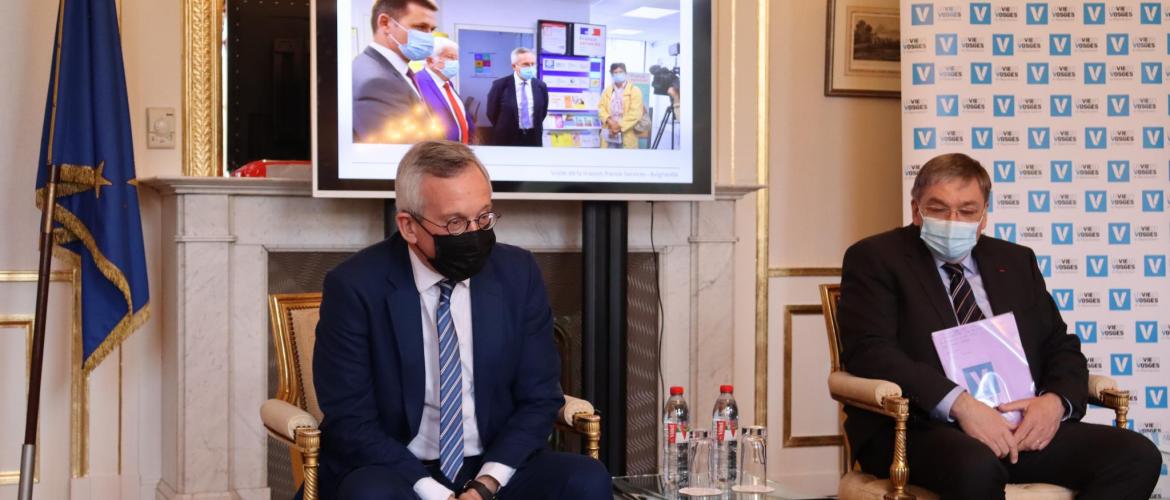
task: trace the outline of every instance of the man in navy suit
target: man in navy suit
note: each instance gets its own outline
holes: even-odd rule
[[[447,140],[469,144],[474,143],[475,125],[464,106],[452,79],[459,74],[459,62],[458,45],[446,38],[435,38],[433,54],[426,59],[426,69],[416,74],[415,78],[420,94],[430,109],[432,114],[443,126]]]
[[[542,146],[543,127],[542,123],[547,115],[549,98],[547,85],[536,77],[536,58],[534,52],[526,48],[516,48],[511,55],[513,74],[493,81],[487,100],[487,116],[493,125],[493,144],[504,146]]]
[[[499,216],[493,211],[488,173],[467,146],[449,141],[429,141],[416,144],[402,159],[396,177],[398,234],[357,253],[326,275],[314,354],[314,381],[323,415],[319,486],[322,499],[368,500],[409,499],[439,500],[538,499],[612,499],[611,480],[603,465],[589,457],[548,451],[545,446],[563,397],[559,382],[559,356],[554,344],[552,317],[545,286],[531,252],[495,242],[493,228]]]

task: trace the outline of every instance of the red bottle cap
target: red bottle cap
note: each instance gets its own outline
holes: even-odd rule
[[[725,384],[720,386],[720,391],[723,393],[732,393],[734,389],[733,390],[733,386],[729,384]]]
[[[677,395],[681,395],[685,392],[684,391],[683,387],[679,386],[671,386],[669,390],[672,396]]]

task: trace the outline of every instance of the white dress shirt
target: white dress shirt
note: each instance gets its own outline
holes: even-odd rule
[[[406,74],[409,69],[408,61],[390,49],[375,42],[369,45],[391,64],[394,69],[410,84],[410,87],[417,97],[421,98],[415,82]]]
[[[532,80],[526,81],[521,78],[518,74],[514,72],[514,77],[518,115],[517,121],[518,125],[522,122],[519,117],[519,113],[523,112],[521,92],[522,90],[522,83],[528,83],[523,86],[523,93],[527,96],[528,108],[528,115],[533,126],[537,126],[534,120],[534,108],[535,104],[533,100],[532,84]]]
[[[449,111],[457,126],[459,122],[459,114],[463,115],[464,119],[468,125],[469,131],[471,122],[467,114],[457,89],[450,80],[444,80],[443,76],[433,71],[428,67],[424,69],[428,73],[438,86],[443,99],[446,104]],[[448,101],[447,90],[448,85],[455,98],[456,104],[458,109],[450,109],[450,105]]]
[[[420,296],[422,326],[425,388],[423,410],[418,433],[407,447],[420,460],[438,460],[440,451],[439,436],[440,405],[439,348],[436,313],[440,296],[439,283],[445,278],[422,262],[411,249],[409,254],[414,280]],[[458,340],[462,374],[462,404],[464,456],[482,455],[483,449],[475,417],[473,333],[471,315],[470,280],[463,280],[454,287],[451,296],[451,314]],[[413,491],[424,500],[446,500],[454,493],[431,477],[426,477],[413,484]],[[491,475],[503,487],[515,472],[514,468],[495,462],[485,462],[476,476]]]

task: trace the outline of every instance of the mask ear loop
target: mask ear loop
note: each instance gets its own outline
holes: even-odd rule
[[[409,29],[402,25],[397,20],[392,17],[388,16],[391,22],[400,28],[406,34],[407,42],[400,42],[387,31],[387,38],[394,41],[396,45],[401,51],[404,44],[409,42]]]

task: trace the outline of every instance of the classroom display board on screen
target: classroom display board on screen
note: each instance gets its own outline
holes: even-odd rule
[[[438,9],[414,23],[403,12],[387,12],[374,0],[314,0],[312,5],[313,135],[314,195],[330,197],[392,197],[397,164],[413,143],[436,139],[466,140],[487,167],[497,198],[654,200],[658,199],[708,199],[713,193],[711,146],[711,0],[681,0],[655,3],[653,8],[605,2],[579,2],[553,8],[537,0],[435,0]],[[622,63],[628,76],[620,88],[636,91],[605,93],[616,85],[611,76],[612,63]],[[672,131],[665,141],[649,141],[653,129]],[[526,81],[525,57],[534,57],[534,77]]]
[[[986,234],[1033,248],[1053,299],[1071,333],[1079,337],[1091,372],[1114,377],[1131,394],[1130,425],[1165,450],[1170,448],[1170,372],[1162,362],[1170,360],[1170,281],[1167,276],[1170,230],[1167,194],[1170,189],[1170,152],[1167,148],[1170,17],[1162,2],[925,2],[902,0],[901,5],[904,192],[908,200],[914,177],[923,163],[940,153],[963,152],[982,162],[994,181]],[[1086,420],[1110,425],[1113,412],[1092,407]],[[1165,466],[1158,490],[1164,498],[1170,495]]]

